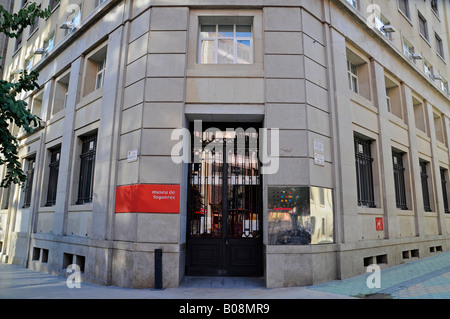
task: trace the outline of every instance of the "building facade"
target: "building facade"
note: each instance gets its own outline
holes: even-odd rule
[[[18,69],[38,70],[40,89],[23,97],[43,123],[31,135],[11,126],[20,141],[20,155],[28,177],[27,186],[0,190],[0,261],[38,270],[63,275],[71,264],[78,264],[84,281],[142,289],[155,286],[155,253],[161,251],[163,287],[177,287],[186,275],[264,276],[267,287],[305,286],[362,274],[371,263],[386,268],[450,249],[449,170],[450,104],[448,82],[450,78],[449,1],[389,0],[297,0],[191,1],[153,0],[56,1],[42,0],[41,6],[50,6],[54,14],[25,30],[22,39],[10,40],[4,77],[13,80]],[[15,0],[15,12],[27,2]]]

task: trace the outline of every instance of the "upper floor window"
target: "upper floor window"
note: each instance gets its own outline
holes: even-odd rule
[[[44,39],[44,49],[46,53],[50,52],[53,48],[54,47],[54,43],[55,37],[53,32],[45,41]]]
[[[389,20],[383,15],[381,13],[377,12],[376,11],[375,18],[375,26],[387,39],[392,40],[392,30],[390,30],[386,27],[388,26],[391,28]]]
[[[415,50],[413,45],[405,39],[403,39],[403,52],[408,58],[411,62],[416,63],[416,60],[412,57],[414,57]]]
[[[436,47],[436,51],[439,56],[440,56],[443,60],[445,56],[444,53],[444,49],[443,42],[440,36],[435,32]]]
[[[355,8],[358,9],[358,1],[356,0],[346,0],[347,2]]]
[[[100,89],[104,85],[104,81],[106,66],[106,55],[99,63],[98,61],[97,68],[96,87],[96,89]]]
[[[398,0],[398,7],[401,12],[409,19],[410,19],[409,1],[410,0]]]
[[[434,74],[433,70],[433,66],[428,62],[424,60],[424,70],[425,74],[433,80],[433,74]]]
[[[84,91],[83,96],[95,91],[103,87],[106,73],[107,57],[107,46],[103,46],[87,57],[86,62],[86,66],[84,80]]]
[[[431,0],[431,8],[436,15],[439,16],[438,4],[438,0]]]
[[[22,47],[23,33],[21,33],[16,39],[14,48],[14,52],[15,52],[21,48]]]
[[[448,81],[443,78],[443,80],[441,82],[441,87],[442,91],[446,94],[449,94],[449,90]]]
[[[30,36],[38,29],[39,21],[39,16],[36,16],[34,19],[33,23],[30,26],[29,32],[29,36]]]
[[[253,49],[252,26],[252,17],[202,17],[200,20],[199,45],[199,64],[249,64],[253,63]]]
[[[418,15],[419,29],[419,33],[428,41],[429,41],[428,28],[427,21],[423,15],[419,12]]]
[[[59,3],[61,1],[55,0],[50,0],[49,3],[49,7],[51,11],[55,9]]]
[[[107,0],[96,0],[96,7],[100,5],[106,1]]]
[[[63,28],[66,30],[66,35],[70,33],[74,30],[81,24],[82,12],[82,4],[79,4],[77,8],[68,16],[69,21],[67,21],[67,27]]]
[[[357,66],[352,63],[353,62],[347,61],[347,68],[348,74],[349,88],[356,93],[358,93],[358,81]]]
[[[358,94],[368,100],[372,99],[371,95],[370,80],[370,69],[369,64],[367,59],[364,55],[357,51],[353,51],[353,49],[347,48],[347,71],[349,86],[350,90]]]
[[[29,57],[29,58],[25,60],[25,70],[27,70],[27,72],[30,72],[33,66],[33,64],[34,56],[33,56]]]
[[[70,78],[70,73],[66,73],[66,74],[56,80],[55,84],[54,97],[53,102],[52,115],[53,115],[66,108],[67,104],[68,94],[68,89]]]

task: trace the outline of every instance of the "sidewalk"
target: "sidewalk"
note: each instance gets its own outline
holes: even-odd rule
[[[405,299],[450,299],[450,252],[446,252],[430,257],[414,261],[382,270],[380,275],[381,283],[380,288],[369,289],[366,282],[370,273],[341,281],[335,281],[319,285],[308,287],[312,291],[331,292],[345,296],[369,297],[380,298]]]
[[[0,264],[0,299],[259,299],[323,299],[378,298],[409,299],[413,298],[424,299],[450,299],[450,252],[448,252],[382,270],[380,274],[381,288],[368,289],[366,282],[368,274],[340,281],[334,281],[316,286],[268,289],[264,287],[264,282],[262,278],[222,278],[200,277],[187,277],[179,288],[170,288],[162,290],[142,289],[131,289],[115,287],[108,287],[82,282],[80,288],[68,289],[65,278],[38,272],[12,265]]]

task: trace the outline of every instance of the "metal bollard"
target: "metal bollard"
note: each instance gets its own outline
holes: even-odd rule
[[[155,272],[154,279],[155,277],[154,289],[157,290],[161,290],[163,289],[162,280],[162,249],[155,249],[154,256],[155,254],[155,261],[154,259],[155,267]]]

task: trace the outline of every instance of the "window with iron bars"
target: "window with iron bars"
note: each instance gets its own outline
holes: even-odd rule
[[[79,205],[90,203],[92,202],[95,161],[96,151],[97,135],[95,134],[82,138],[82,149],[80,157],[81,161],[80,166],[79,187],[78,194],[78,198],[76,204]]]
[[[450,213],[449,208],[448,202],[448,198],[446,182],[446,178],[447,170],[443,168],[441,168],[440,171],[441,177],[441,181],[443,197],[444,206],[444,210],[446,214]]]
[[[32,187],[34,174],[35,160],[34,158],[27,160],[27,170],[26,174],[27,178],[26,184],[24,192],[24,199],[23,208],[29,208],[31,204]]]
[[[404,175],[405,169],[403,165],[402,159],[403,155],[401,152],[397,152],[393,151],[392,154],[393,161],[394,179],[395,187],[396,203],[396,207],[403,210],[407,210],[406,194],[405,183],[405,179]]]
[[[48,185],[46,206],[52,206],[56,204],[56,199],[58,179],[59,171],[60,157],[61,151],[60,147],[51,151],[51,160],[49,166],[50,169],[49,174],[49,180]]]
[[[354,137],[355,154],[356,174],[357,178],[358,206],[363,206],[372,208],[376,207],[375,202],[374,196],[373,177],[373,172],[372,165],[373,159],[371,155],[371,145],[372,141],[364,139],[358,137]]]
[[[427,167],[428,163],[424,161],[420,161],[421,173],[422,195],[423,193],[424,210],[427,212],[431,212],[430,197],[429,195],[428,182]]]

